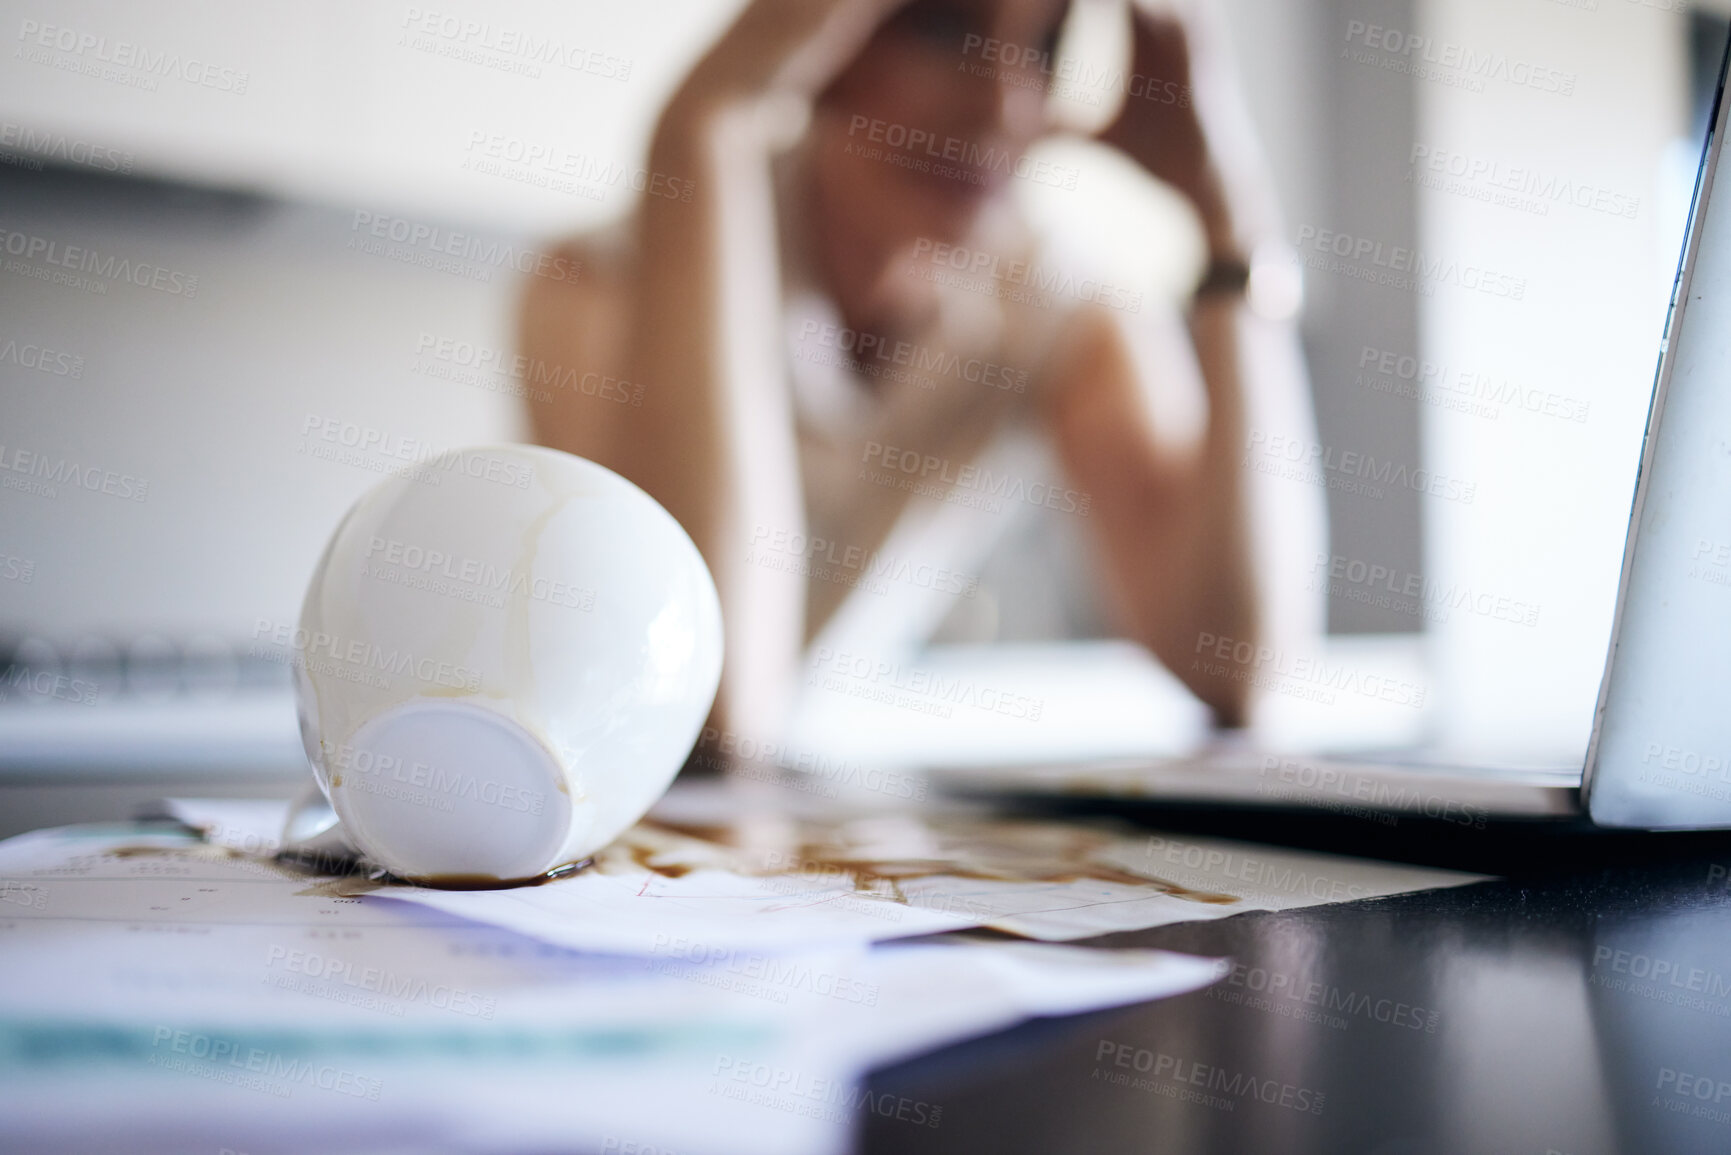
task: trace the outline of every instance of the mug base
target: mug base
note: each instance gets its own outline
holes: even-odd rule
[[[330,798],[348,838],[365,854],[401,877],[438,886],[440,878],[460,879],[469,886],[487,878],[508,885],[542,873],[558,863],[572,820],[571,800],[561,766],[546,746],[523,726],[486,707],[450,699],[419,699],[385,711],[360,725],[331,770]]]

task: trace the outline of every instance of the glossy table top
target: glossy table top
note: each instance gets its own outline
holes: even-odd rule
[[[1393,1155],[1731,1153],[1731,839],[1723,835],[1602,835],[1514,829],[1463,839],[1430,829],[1378,830],[1304,822],[1290,841],[1343,849],[1368,839],[1384,854],[1406,843],[1407,858],[1468,869],[1495,866],[1507,877],[1461,888],[1110,936],[1094,942],[1230,956],[1236,967],[1224,983],[1188,996],[1068,1019],[1040,1021],[904,1063],[873,1075],[860,1149],[870,1152],[1284,1152]],[[1223,834],[1248,825],[1243,815],[1163,815],[1164,824]]]

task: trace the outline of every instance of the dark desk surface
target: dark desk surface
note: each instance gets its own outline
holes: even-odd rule
[[[869,1152],[1315,1153],[1319,1155],[1509,1155],[1731,1152],[1731,840],[1722,835],[1555,838],[1519,831],[1450,842],[1448,832],[1408,831],[1411,858],[1439,864],[1502,866],[1509,878],[1457,889],[1157,929],[1095,940],[1101,945],[1153,947],[1231,957],[1238,966],[1228,981],[1193,995],[1070,1019],[1039,1021],[874,1073],[860,1149]],[[1297,842],[1341,844],[1354,831],[1305,823]],[[1244,816],[1189,823],[1223,834]],[[937,1127],[915,1125],[932,1107],[942,1108]]]

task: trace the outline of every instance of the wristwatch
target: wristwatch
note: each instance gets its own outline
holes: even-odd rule
[[[1256,315],[1272,320],[1287,320],[1298,315],[1303,299],[1302,269],[1295,255],[1277,243],[1258,244],[1250,260],[1236,254],[1217,254],[1212,258],[1192,294],[1192,302],[1237,298],[1242,299]]]
[[[1251,278],[1251,266],[1248,261],[1236,255],[1216,255],[1211,260],[1205,272],[1193,292],[1193,297],[1197,299],[1227,295],[1243,295],[1248,289]]]

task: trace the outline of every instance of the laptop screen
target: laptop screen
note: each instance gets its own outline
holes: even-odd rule
[[[1715,122],[1703,157],[1658,373],[1629,535],[1619,609],[1588,768],[1589,809],[1595,821],[1606,825],[1660,827],[1731,825],[1731,713],[1725,707],[1731,683],[1731,464],[1731,176],[1724,171],[1726,114],[1723,68]]]

